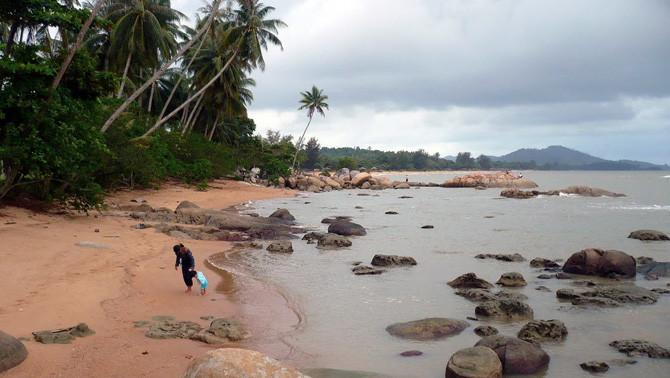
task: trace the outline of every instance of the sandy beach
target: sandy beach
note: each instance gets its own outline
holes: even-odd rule
[[[94,211],[88,214],[74,213],[38,213],[27,209],[0,206],[0,232],[5,250],[0,268],[0,287],[4,288],[0,302],[0,330],[18,338],[29,338],[24,343],[30,355],[23,363],[5,373],[0,373],[1,377],[180,377],[191,360],[216,347],[191,340],[156,340],[143,336],[146,329],[134,327],[134,321],[149,320],[156,315],[165,315],[209,325],[201,316],[234,317],[242,311],[241,306],[228,296],[224,280],[204,263],[208,256],[230,249],[231,243],[218,241],[178,240],[150,229],[132,229],[137,222],[126,216],[110,216]],[[176,184],[166,184],[159,190],[118,191],[106,197],[109,204],[130,204],[131,199],[142,198],[151,206],[174,209],[182,200],[188,200],[202,207],[220,209],[249,201],[295,195],[294,191],[259,187],[232,181],[214,181],[206,192]],[[195,284],[193,294],[186,294],[180,271],[174,269],[175,256],[171,247],[180,241],[192,250],[198,270],[202,270],[211,282],[206,296],[198,296],[199,286]],[[46,345],[33,341],[32,332],[76,326],[80,322],[87,323],[97,334],[84,338],[78,338],[71,344]],[[97,248],[75,245],[81,241],[101,244],[109,248]]]

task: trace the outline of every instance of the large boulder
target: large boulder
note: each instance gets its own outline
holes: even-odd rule
[[[373,258],[370,265],[377,266],[386,266],[384,267],[393,266],[398,266],[417,265],[416,260],[412,257],[393,255],[388,255],[377,254]]]
[[[181,378],[217,378],[230,377],[263,378],[267,377],[278,378],[309,378],[294,368],[288,365],[255,351],[233,348],[223,348],[210,351],[204,355],[191,361]]]
[[[562,340],[568,332],[567,328],[564,323],[558,320],[532,320],[523,326],[516,336],[522,340],[538,344],[546,339],[557,340]]]
[[[503,299],[501,300],[489,301],[479,304],[475,309],[475,313],[481,316],[499,318],[514,321],[519,320],[532,319],[534,315],[532,308],[527,304],[517,300],[509,300]]]
[[[435,340],[444,338],[453,335],[458,334],[470,325],[462,320],[446,318],[427,318],[425,319],[401,323],[397,323],[387,326],[386,331],[390,334],[402,338],[417,340]]]
[[[28,354],[27,350],[21,341],[6,333],[0,331],[0,373],[10,369],[18,365],[26,359]]]
[[[362,172],[353,177],[351,181],[351,184],[355,186],[360,186],[364,183],[371,179],[372,176],[368,173],[366,172]]]
[[[367,234],[367,233],[364,227],[358,224],[351,222],[347,220],[337,220],[329,225],[328,229],[328,233],[332,233],[345,236],[362,236]]]
[[[534,344],[512,337],[501,335],[487,336],[475,344],[475,346],[482,346],[490,348],[496,353],[502,364],[503,370],[503,374],[532,374],[549,364],[550,358],[548,354],[540,347]]]
[[[495,287],[490,283],[476,276],[475,273],[466,273],[447,283],[450,286],[454,288],[478,288],[487,289]]]
[[[613,278],[631,278],[636,276],[636,263],[635,258],[623,252],[614,250],[605,250],[594,248],[590,248],[575,253],[567,260],[563,266],[563,272],[588,275]]]
[[[670,237],[664,233],[659,231],[651,230],[638,230],[630,233],[628,238],[651,241],[659,241],[670,240]]]
[[[479,346],[470,348],[462,349],[452,355],[447,364],[445,374],[445,378],[502,378],[502,365],[496,353],[490,348]]]

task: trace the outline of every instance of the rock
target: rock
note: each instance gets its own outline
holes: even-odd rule
[[[406,357],[420,356],[424,353],[423,352],[416,350],[409,350],[411,351],[407,351],[400,353],[401,356]]]
[[[402,256],[394,255],[388,255],[376,254],[372,260],[371,265],[376,266],[397,266],[418,265],[415,259],[411,257]]]
[[[373,267],[361,265],[360,265],[353,268],[352,269],[353,272],[357,275],[375,275],[382,274],[386,270]]]
[[[482,259],[494,259],[502,261],[513,262],[518,262],[525,261],[525,258],[521,255],[517,253],[513,254],[479,254],[475,256],[475,258]]]
[[[535,258],[530,262],[530,266],[536,268],[547,268],[558,267],[561,266],[557,263],[555,261],[543,258]]]
[[[509,272],[501,275],[500,279],[496,283],[496,284],[507,287],[520,287],[528,285],[525,280],[521,274],[517,272]]]
[[[597,188],[593,188],[586,186],[569,186],[568,188],[550,191],[542,194],[550,195],[571,194],[588,197],[599,197],[603,196],[614,197],[626,197],[626,195],[621,193],[614,193],[603,189]]]
[[[467,273],[458,277],[454,280],[447,283],[450,286],[454,288],[480,288],[487,289],[495,287],[490,283],[485,280],[479,278],[473,273]]]
[[[656,261],[653,258],[644,256],[641,256],[636,258],[636,262],[638,266],[638,271],[639,273],[639,268],[641,265],[645,265]]]
[[[69,344],[77,337],[87,337],[96,333],[89,328],[86,323],[80,323],[76,326],[58,331],[43,330],[34,333],[36,341],[45,344]]]
[[[538,286],[534,289],[536,290],[544,292],[552,292],[552,290],[545,286]]]
[[[593,361],[589,361],[591,362],[584,362],[580,364],[580,366],[583,370],[591,372],[605,372],[609,369],[609,365],[607,363],[603,362]]]
[[[619,340],[611,342],[609,345],[615,348],[620,352],[625,353],[630,357],[645,355],[651,358],[670,358],[670,350],[662,347],[657,344],[648,341],[631,339],[632,340]]]
[[[432,229],[435,227],[432,225],[425,225],[420,228],[424,229]]]
[[[670,262],[652,262],[637,267],[636,271],[641,274],[648,275],[654,275],[664,277],[670,277]]]
[[[484,338],[475,344],[475,346],[482,346],[490,348],[496,353],[502,364],[503,370],[503,374],[532,374],[549,364],[550,358],[548,354],[540,347],[534,344],[512,337],[500,335],[495,335]]]
[[[612,307],[617,306],[621,306],[625,304],[654,304],[658,299],[658,294],[650,290],[632,285],[626,285],[622,286],[618,286],[598,288],[589,291],[577,292],[571,289],[561,289],[556,292],[557,299],[567,299],[571,300],[573,305],[589,305],[608,306]]]
[[[317,241],[323,238],[326,234],[327,233],[315,232],[309,232],[303,236],[301,240],[307,240],[309,244],[309,242],[312,242]]]
[[[532,198],[536,197],[536,194],[532,191],[525,191],[518,189],[506,189],[501,192],[500,195],[502,197],[518,199],[525,199]]]
[[[328,249],[332,249],[344,247],[348,247],[352,245],[352,243],[347,237],[331,233],[328,233],[323,235],[319,240],[318,238],[317,247],[319,248]]]
[[[489,348],[481,346],[475,346],[475,347],[463,349],[458,351],[451,356],[447,364],[445,374],[445,378],[502,378],[502,364],[496,353]]]
[[[347,220],[337,220],[329,225],[328,230],[329,233],[332,233],[345,236],[362,236],[367,234],[366,230],[361,225],[351,222]]]
[[[10,335],[1,331],[0,332],[0,373],[8,370],[20,364],[27,358],[28,354],[27,350],[22,342]]]
[[[266,249],[267,251],[272,252],[289,253],[293,252],[292,244],[291,242],[286,240],[281,240],[283,241],[276,241],[271,243]]]
[[[87,337],[95,334],[96,332],[90,329],[88,325],[85,323],[80,323],[70,331],[70,334],[76,337]]]
[[[428,318],[424,319],[402,323],[397,323],[387,326],[386,331],[391,335],[402,338],[416,340],[438,340],[453,335],[458,334],[468,327],[469,323],[461,320],[445,318]]]
[[[523,301],[529,298],[526,295],[519,293],[506,290],[502,290],[496,293],[492,292],[487,289],[465,289],[465,290],[457,290],[454,294],[462,296],[470,300],[475,301],[483,302],[488,301],[492,301],[500,299],[504,299],[522,301]]]
[[[494,188],[533,188],[537,187],[537,184],[524,178],[502,173],[495,173],[493,174],[473,174],[454,178],[446,181],[440,186],[445,187],[468,187],[473,188],[477,187]]]
[[[352,178],[351,181],[352,185],[356,186],[360,186],[364,183],[371,179],[372,176],[369,173],[365,172],[361,172],[363,173],[359,173]]]
[[[479,326],[474,329],[475,334],[476,334],[481,337],[485,337],[495,335],[496,335],[500,332],[494,327],[490,326]]]
[[[475,311],[477,315],[489,317],[501,318],[514,321],[519,320],[532,319],[534,315],[532,308],[528,305],[517,300],[511,300],[501,299],[503,300],[488,301],[476,306]]]
[[[189,208],[200,208],[199,206],[189,201],[183,201],[177,206],[176,210],[184,209]]]
[[[664,233],[659,231],[653,230],[638,230],[630,233],[628,237],[634,239],[650,241],[665,241],[670,240],[670,237]]]
[[[517,335],[519,339],[533,343],[538,344],[547,339],[556,340],[560,340],[564,339],[568,332],[567,328],[560,320],[532,320],[523,326],[520,330]]]
[[[259,378],[263,377],[282,378],[309,378],[294,368],[288,365],[255,351],[233,348],[222,348],[206,352],[204,356],[197,358],[190,362],[182,378],[204,378],[237,377]]]
[[[613,278],[631,278],[636,276],[636,262],[633,257],[623,252],[614,250],[605,250],[594,248],[590,248],[575,253],[567,260],[563,266],[563,272]]]
[[[286,209],[284,208],[280,208],[275,211],[268,217],[272,218],[276,218],[288,221],[295,221],[295,217]]]
[[[145,332],[145,336],[154,339],[175,339],[179,338],[186,339],[190,339],[196,335],[202,330],[202,326],[197,323],[190,321],[159,320],[155,317],[156,321],[150,325],[149,329]]]
[[[238,341],[243,339],[244,329],[241,324],[234,319],[228,318],[215,318],[210,324],[210,326],[205,332],[213,335],[217,337],[222,339],[226,339],[232,341]]]
[[[398,183],[394,183],[394,189],[410,189],[410,187],[409,183],[405,182],[396,182]]]
[[[395,211],[386,211],[385,214],[388,215],[396,215],[399,213]]]

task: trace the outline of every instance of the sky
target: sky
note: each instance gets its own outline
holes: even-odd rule
[[[299,110],[301,94],[315,85],[328,97],[325,118],[316,113],[304,139],[315,137],[322,147],[361,147],[390,151],[423,149],[430,154],[455,155],[460,152],[498,156],[523,148],[543,148],[560,145],[606,159],[628,159],[670,165],[670,0],[657,0],[263,0],[263,4],[276,8],[265,19],[280,19],[289,26],[277,32],[284,49],[270,45],[264,55],[267,69],[250,74],[256,81],[248,116],[256,121],[258,135],[273,130],[299,138],[309,121],[306,110]],[[204,1],[172,0],[172,6],[192,18]]]

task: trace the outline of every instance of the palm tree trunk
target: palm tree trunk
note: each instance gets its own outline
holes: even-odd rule
[[[308,123],[300,139],[299,138],[297,149],[295,154],[294,157],[291,168],[291,173],[295,172],[294,171],[296,160],[305,135],[308,128],[311,123],[312,117],[312,115],[310,115]]]
[[[121,85],[117,94],[117,98],[120,98],[122,94],[127,76],[132,56],[132,51],[128,56],[124,71],[122,80]]]
[[[154,127],[158,127],[164,123],[177,113],[180,110],[190,102],[197,96],[201,94],[211,86],[223,73],[237,56],[238,50],[235,50],[233,55],[227,62],[222,69],[218,72],[216,76],[212,79],[195,94],[188,99],[181,105],[176,109],[165,117],[159,120]]]
[[[182,132],[182,136],[185,136],[188,130],[192,125],[195,121],[194,117],[197,113],[199,115],[200,111],[202,107],[201,102],[204,96],[200,96],[193,109],[190,115]]]
[[[221,114],[220,112],[217,112],[217,115],[215,120],[212,126],[212,128],[209,134],[208,139],[210,141],[211,141],[216,128]]]
[[[154,94],[155,88],[156,86],[155,81],[151,86],[150,96],[149,97],[149,101],[147,109],[147,112],[150,113],[151,111]]]
[[[194,60],[197,56],[204,42],[205,38],[203,37],[195,52],[193,56],[186,67],[182,70],[178,80],[172,90],[158,118],[159,121],[162,118],[170,103],[176,91],[184,76],[184,73],[187,72]],[[158,121],[156,124],[146,132],[143,136],[147,136],[153,132],[158,128]]]
[[[182,49],[159,70],[155,72],[154,76],[150,80],[146,82],[131,95],[110,117],[101,128],[101,132],[105,132],[109,127],[137,97],[162,75],[174,62],[182,56],[209,27],[213,21],[220,5],[223,0],[217,0],[209,17],[204,27],[195,35],[193,39],[183,46]]]
[[[180,120],[180,124],[181,124],[185,123],[186,119],[187,116],[189,112],[190,104],[183,109],[182,116]]]

